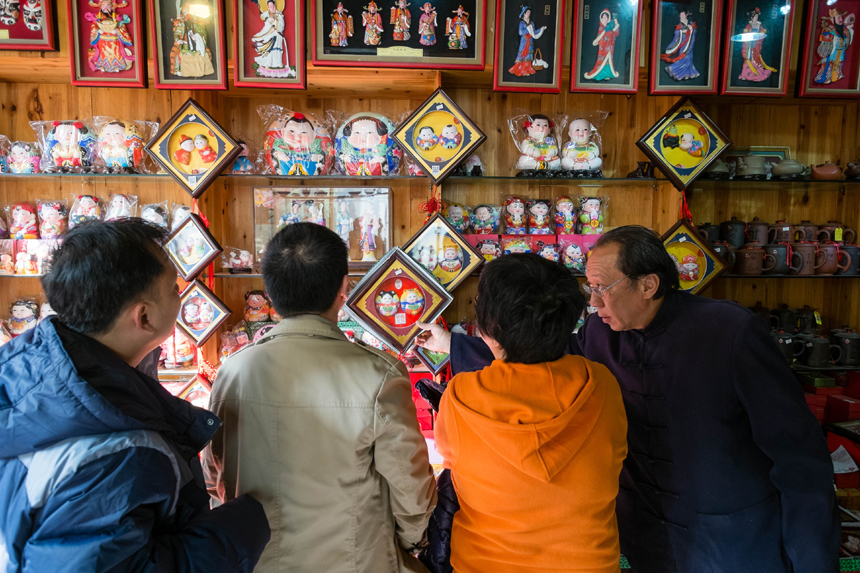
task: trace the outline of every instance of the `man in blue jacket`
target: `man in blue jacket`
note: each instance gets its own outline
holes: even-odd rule
[[[645,227],[626,226],[605,233],[589,256],[584,288],[597,310],[571,340],[569,351],[606,365],[620,383],[628,419],[628,455],[621,474],[617,510],[621,549],[637,573],[820,573],[837,571],[840,531],[833,488],[833,470],[822,431],[807,407],[799,386],[784,362],[763,321],[734,302],[709,299],[680,292],[677,270],[659,238]],[[481,369],[494,359],[488,347],[479,339],[424,325],[432,334],[423,344],[430,349],[450,352],[454,373]]]
[[[107,223],[87,223],[73,229],[55,253],[51,269],[41,282],[56,315],[0,348],[0,571],[65,572],[251,572],[270,537],[269,527],[261,505],[248,495],[210,511],[198,455],[220,425],[216,416],[170,395],[151,377],[134,368],[170,334],[180,307],[175,270],[162,249],[164,231],[137,218]]]

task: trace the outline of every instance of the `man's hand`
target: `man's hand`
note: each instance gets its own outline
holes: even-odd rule
[[[417,345],[434,352],[440,352],[450,354],[451,344],[451,333],[446,330],[441,325],[418,322],[417,325],[424,331],[418,336],[416,341]]]

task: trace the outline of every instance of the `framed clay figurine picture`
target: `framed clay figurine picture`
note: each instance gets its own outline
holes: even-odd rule
[[[240,145],[191,98],[174,114],[147,145],[146,149],[162,168],[166,171],[194,198],[199,197],[225,167],[231,164],[241,151]]]
[[[856,36],[856,17],[860,12],[860,0],[808,0],[801,63],[797,79],[799,97],[833,97],[837,98],[860,97],[860,42]]]
[[[500,91],[544,93],[561,93],[562,41],[564,33],[565,0],[558,0],[536,4],[524,3],[520,0],[496,0],[496,21],[494,59],[494,90]]]
[[[712,248],[707,240],[703,239],[694,226],[685,219],[681,219],[666,233],[662,236],[663,244],[670,255],[678,271],[681,291],[697,294],[702,291],[727,270],[727,264]]]
[[[436,213],[418,233],[410,239],[403,249],[411,258],[433,274],[450,293],[485,261],[482,253],[460,234],[455,229],[442,214]]]
[[[149,25],[152,31],[152,52],[154,68],[155,84],[158,89],[219,90],[227,89],[227,72],[223,6],[221,0],[149,0],[150,10]]]
[[[143,9],[141,0],[103,0],[99,2],[88,0],[69,0],[69,29],[71,65],[71,83],[77,86],[110,87],[146,87],[146,53],[144,47],[142,25]]]
[[[169,257],[174,264],[180,276],[187,282],[195,278],[213,261],[224,251],[196,214],[190,214],[172,233],[165,243],[165,249]]]
[[[55,22],[53,11],[53,0],[1,0],[0,5],[0,50],[45,51],[53,51],[57,49],[56,45]]]
[[[477,126],[453,101],[440,87],[395,130],[392,137],[412,158],[436,186],[482,144],[487,137]]]
[[[209,402],[211,394],[211,385],[201,376],[195,376],[178,392],[177,397],[190,403],[200,408],[208,409]]]
[[[232,313],[220,299],[199,280],[193,280],[180,295],[180,309],[176,324],[189,339],[198,347],[202,345]]]
[[[694,3],[687,0],[653,0],[649,91],[650,95],[677,94],[717,94],[719,52],[720,48],[723,0],[700,0]]]
[[[638,69],[642,6],[644,1],[616,0],[573,0],[573,19],[571,53],[570,92],[590,92],[635,94],[638,90]]]
[[[336,66],[484,70],[487,17],[487,0],[428,1],[416,0],[310,0],[312,59],[314,66]]]
[[[363,328],[400,354],[411,345],[421,330],[416,324],[420,322],[435,322],[454,297],[441,285],[436,278],[399,248],[395,247],[384,256],[359,283],[349,296],[346,305],[352,315]]]
[[[725,45],[720,94],[727,94],[761,96],[786,96],[789,74],[789,61],[796,0],[783,0],[766,4],[753,0],[728,0],[725,36]]]
[[[304,33],[305,3],[301,0],[233,0],[234,30],[234,84],[238,87],[271,87],[285,89],[306,89],[305,37]]]
[[[418,357],[419,361],[435,376],[439,375],[448,365],[450,361],[450,355],[446,353],[432,351],[420,346],[415,346],[413,349],[414,354]]]
[[[669,110],[636,144],[651,161],[669,178],[678,190],[686,190],[701,173],[724,151],[731,145],[731,141],[690,98],[685,97]]]

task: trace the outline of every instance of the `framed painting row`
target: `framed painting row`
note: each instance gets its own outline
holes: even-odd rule
[[[241,87],[263,86],[302,89],[306,88],[305,4],[310,12],[311,59],[315,65],[484,70],[489,0],[310,0],[230,0],[233,12],[234,85]],[[650,94],[724,94],[778,96],[787,95],[793,22],[801,0],[653,0],[648,82]],[[143,18],[147,3],[156,87],[164,89],[227,89],[224,0],[70,0],[68,17],[72,64],[72,81],[75,85],[144,87],[147,77]],[[570,90],[574,92],[637,93],[643,0],[495,0],[494,90],[560,93],[566,1],[572,5]],[[860,0],[807,0],[798,74],[798,95],[817,97],[860,97],[860,42],[853,41],[856,16],[860,11]],[[0,0],[0,50],[56,50],[54,0]]]

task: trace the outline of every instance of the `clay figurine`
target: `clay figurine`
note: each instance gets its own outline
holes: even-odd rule
[[[528,233],[532,235],[549,235],[553,234],[550,216],[549,215],[551,209],[549,200],[539,199],[534,199],[527,202],[527,208],[529,212],[528,221]]]
[[[543,244],[542,242],[538,242],[538,249],[537,254],[542,257],[553,262],[559,262],[559,255],[555,244]]]
[[[349,250],[350,242],[350,236],[353,226],[353,220],[349,210],[349,203],[344,199],[337,199],[336,230],[339,235]]]
[[[374,302],[378,313],[382,316],[387,317],[392,317],[400,311],[400,300],[396,291],[390,291],[380,290],[377,294]]]
[[[36,327],[38,323],[37,317],[39,310],[38,304],[34,300],[22,299],[12,304],[11,309],[11,317],[8,322],[8,330],[14,338]]]
[[[380,223],[371,203],[368,201],[363,205],[362,215],[359,220],[359,225],[361,232],[359,243],[362,253],[362,261],[370,261],[372,262],[377,260],[375,253],[376,247],[375,235],[379,232]]]
[[[592,70],[584,74],[584,79],[595,82],[611,80],[620,77],[613,59],[615,54],[615,42],[620,33],[620,27],[617,17],[607,9],[603,9],[598,17],[599,25],[595,39],[592,41],[592,45],[598,47],[597,58]]]
[[[419,317],[422,313],[424,309],[424,297],[422,292],[416,288],[410,288],[403,291],[400,298],[401,309],[408,315],[412,317]]]
[[[531,246],[528,238],[514,238],[503,241],[503,255],[527,253],[532,253]]]
[[[40,156],[36,144],[16,141],[12,143],[8,160],[8,173],[25,174],[40,173]]]
[[[112,172],[134,172],[139,168],[143,160],[145,143],[136,126],[130,122],[114,121],[103,127],[98,139],[98,156]]]
[[[444,149],[450,150],[455,149],[459,146],[462,140],[462,136],[454,125],[450,124],[443,127],[438,139],[438,144]]]
[[[391,8],[391,17],[390,24],[394,25],[393,34],[393,41],[408,41],[411,37],[410,31],[411,21],[411,13],[407,6],[411,5],[405,0],[395,0],[395,6]]]
[[[438,263],[436,256],[436,252],[433,246],[429,245],[424,245],[419,247],[417,253],[414,253],[413,257],[423,266],[429,271],[432,272],[436,267]]]
[[[326,222],[324,214],[324,207],[323,203],[312,200],[308,200],[304,202],[308,213],[308,217],[307,222],[309,222],[323,226],[326,226]]]
[[[239,139],[237,143],[241,146],[241,151],[239,155],[234,161],[228,171],[232,174],[249,174],[253,172],[253,165],[248,156],[250,152],[246,143]]]
[[[575,210],[575,206],[573,200],[567,196],[561,196],[556,199],[555,205],[556,211],[554,219],[556,226],[556,235],[565,235],[574,234],[577,220]]]
[[[482,240],[477,243],[476,247],[487,262],[491,261],[500,256],[501,256],[501,248],[497,240]]]
[[[128,218],[133,216],[133,210],[136,203],[136,198],[123,194],[115,194],[111,199],[111,201],[106,210],[105,217],[105,221],[110,221],[123,218]]]
[[[338,168],[343,174],[353,176],[380,176],[397,174],[402,156],[402,152],[390,135],[395,129],[393,123],[384,116],[367,112],[353,115],[340,127],[335,142],[335,151]]]
[[[244,318],[247,323],[264,322],[269,321],[270,302],[265,292],[261,290],[253,290],[245,293],[245,299],[246,303],[244,311]]]
[[[520,40],[514,65],[507,72],[519,77],[527,77],[536,74],[538,70],[545,69],[547,63],[542,60],[535,58],[536,49],[535,46],[535,40],[539,40],[548,27],[546,26],[536,29],[531,19],[532,15],[532,9],[528,6],[521,6],[520,10],[518,29],[518,33]]]
[[[693,134],[688,132],[678,135],[676,125],[672,123],[663,135],[663,145],[668,148],[673,149],[679,148],[691,156],[699,158],[702,157],[704,145],[701,140],[696,140]]]
[[[434,7],[427,1],[421,8],[423,12],[419,20],[419,27],[418,32],[420,36],[419,43],[425,46],[433,46],[436,42],[436,28],[438,25],[437,14]]]
[[[443,211],[442,214],[451,225],[461,234],[465,234],[470,225],[470,219],[471,209],[467,206],[456,203],[449,203]]]
[[[54,121],[45,141],[47,157],[51,160],[47,171],[70,171],[88,169],[91,165],[95,139],[89,129],[81,121]]]
[[[102,220],[101,206],[98,198],[91,195],[78,195],[74,202],[70,211],[69,226],[70,229],[79,224],[85,221],[92,220]]]
[[[572,243],[563,246],[562,257],[562,261],[565,266],[570,269],[584,274],[586,266],[586,260],[580,245]]]
[[[523,130],[527,137],[518,144],[520,155],[516,165],[517,170],[525,171],[524,175],[536,175],[530,171],[558,170],[561,166],[561,161],[558,155],[559,151],[558,144],[553,134],[555,124],[544,114],[534,114],[523,122]]]
[[[42,239],[59,239],[66,229],[68,210],[65,201],[56,201],[54,202],[39,202],[38,207],[38,214],[40,222],[39,233]]]
[[[348,15],[348,10],[345,9],[342,2],[339,2],[331,17],[331,31],[329,35],[330,43],[333,46],[344,47],[348,46],[348,38],[352,37],[354,33],[353,22],[352,16]]]
[[[447,236],[443,242],[443,247],[438,253],[438,267],[441,272],[448,273],[458,273],[462,268],[463,257],[462,252],[458,245]]]
[[[467,38],[471,36],[469,21],[469,13],[466,12],[461,4],[454,12],[456,16],[447,18],[446,27],[446,33],[448,36],[448,45],[449,49],[464,49],[468,48]]]
[[[527,229],[528,223],[525,214],[525,201],[519,197],[514,196],[507,198],[504,202],[504,206],[505,234],[512,235],[523,235],[527,234]]]
[[[263,25],[251,39],[256,54],[253,66],[256,77],[281,78],[296,78],[296,68],[290,66],[287,41],[284,35],[286,22],[283,10],[285,6],[283,2],[279,8],[275,0],[267,0],[264,10],[261,3],[257,3],[260,10],[259,17]]]
[[[471,217],[471,224],[472,232],[476,234],[494,234],[498,232],[499,214],[499,209],[493,206],[485,204],[481,204],[476,206],[472,212]]]
[[[599,136],[596,129],[587,119],[579,118],[572,121],[568,129],[570,139],[564,146],[562,153],[561,167],[565,170],[574,172],[573,175],[579,177],[602,177],[602,166],[601,151],[596,141]]]
[[[582,227],[581,234],[590,235],[601,234],[603,230],[603,222],[604,218],[603,211],[603,199],[599,197],[580,197],[581,212],[579,218]]]
[[[334,160],[334,150],[331,136],[326,128],[314,118],[298,112],[286,112],[278,115],[268,126],[263,146],[266,161],[270,170],[278,175],[306,175],[315,176],[327,174]]]
[[[12,255],[9,253],[2,253],[0,256],[0,275],[15,275],[15,265],[13,262]]]
[[[40,306],[39,317],[39,322],[40,322],[51,316],[57,315],[57,312],[53,309],[48,301],[43,301]]]
[[[9,227],[8,231],[11,239],[40,239],[38,226],[35,207],[28,203],[15,203],[9,210]]]
[[[365,28],[364,44],[370,46],[377,46],[381,44],[383,31],[382,22],[382,18],[378,11],[378,7],[375,2],[371,0],[365,8],[365,12],[362,13],[362,21]]]
[[[143,206],[141,217],[145,220],[166,229],[168,226],[166,208],[159,204],[151,204]]]
[[[627,178],[639,178],[654,179],[654,170],[655,166],[651,163],[646,161],[639,161],[637,164],[637,168],[626,175]],[[728,177],[728,172],[726,172],[726,177]]]
[[[22,11],[23,19],[28,30],[35,32],[42,31],[42,22],[43,16],[41,0],[26,0]],[[11,2],[7,2],[8,5]]]
[[[419,131],[416,141],[416,145],[421,149],[425,151],[429,151],[435,147],[439,141],[439,137],[435,133],[432,127],[428,126],[424,126]]]
[[[293,200],[291,203],[291,209],[289,213],[286,213],[279,218],[278,228],[279,229],[292,224],[301,223],[301,218],[300,211],[302,203],[300,200]]]

